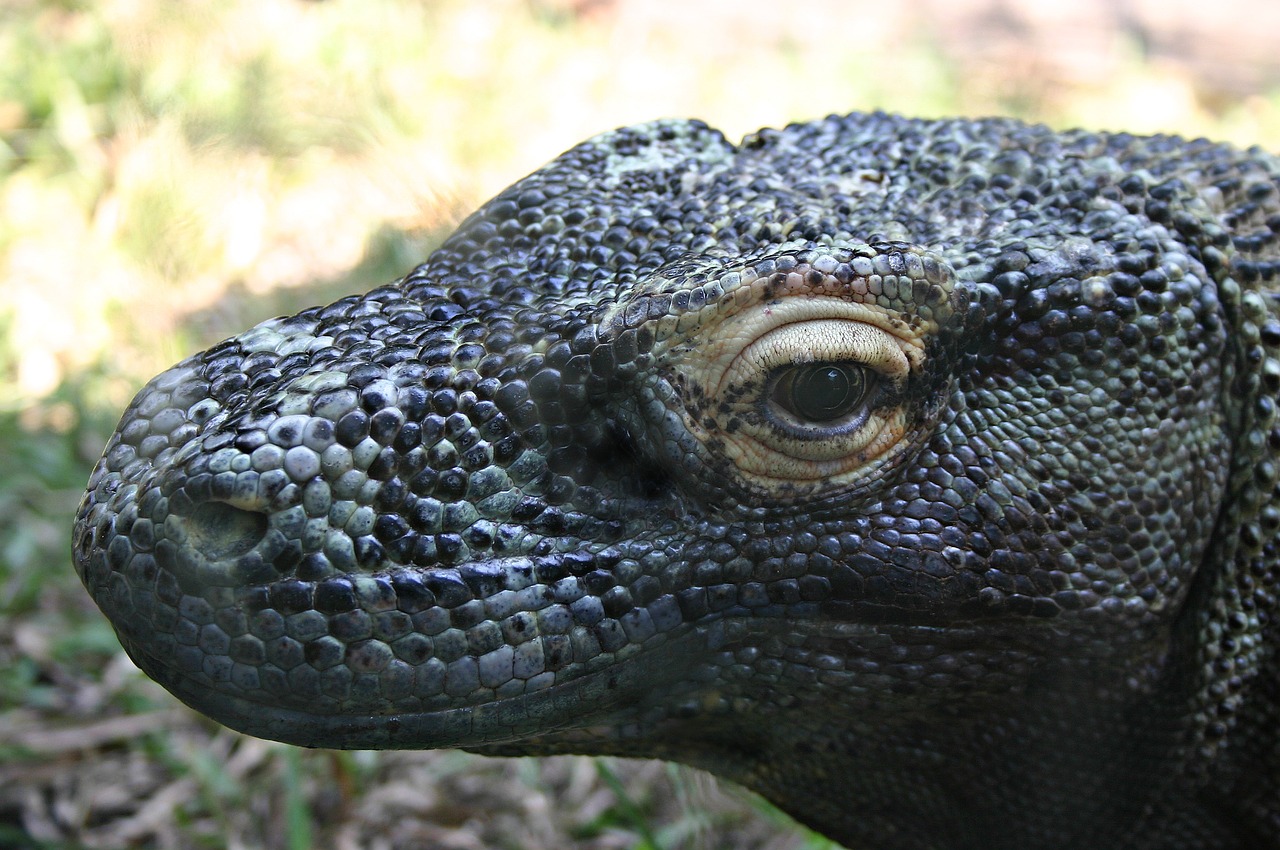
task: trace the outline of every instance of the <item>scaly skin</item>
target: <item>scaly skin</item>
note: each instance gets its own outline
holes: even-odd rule
[[[1264,153],[1177,139],[1055,132],[1010,121],[921,121],[857,114],[757,133],[736,147],[699,122],[661,122],[607,133],[576,148],[487,203],[420,267],[398,283],[260,326],[180,363],[141,390],[91,479],[74,534],[77,569],[138,665],[195,708],[249,733],[314,747],[468,748],[490,753],[610,753],[676,759],[736,779],[836,840],[857,848],[1249,848],[1280,846],[1274,608],[1277,570],[1280,332],[1273,293],[1280,270],[1280,162]]]

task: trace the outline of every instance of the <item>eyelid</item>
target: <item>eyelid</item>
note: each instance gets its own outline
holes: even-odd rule
[[[727,387],[746,384],[759,377],[782,367],[821,362],[853,362],[893,383],[904,381],[910,372],[910,362],[897,337],[877,327],[861,322],[843,319],[816,319],[783,325],[768,332],[744,348],[721,377],[717,392],[723,392]]]

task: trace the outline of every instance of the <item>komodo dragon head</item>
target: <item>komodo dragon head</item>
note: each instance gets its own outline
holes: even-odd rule
[[[922,121],[858,114],[756,133],[735,146],[700,122],[658,122],[608,133],[578,146],[483,206],[421,266],[393,285],[265,323],[178,364],[146,385],[126,412],[90,482],[74,532],[77,570],[137,664],[190,705],[247,733],[311,747],[464,748],[495,754],[582,752],[658,757],[700,766],[743,783],[838,841],[866,848],[1277,846],[1275,611],[1280,333],[1271,292],[1280,273],[1280,163],[1263,153],[1176,139],[1055,132],[1010,121]]]

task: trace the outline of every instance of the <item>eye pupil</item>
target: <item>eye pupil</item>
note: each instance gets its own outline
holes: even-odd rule
[[[862,369],[856,365],[835,363],[817,363],[787,368],[778,376],[772,395],[774,402],[785,410],[804,421],[823,423],[844,418],[854,411],[862,401],[866,391],[866,380]]]

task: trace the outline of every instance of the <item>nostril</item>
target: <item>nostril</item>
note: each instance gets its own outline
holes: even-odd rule
[[[187,520],[188,544],[212,561],[231,559],[248,552],[262,540],[268,529],[268,518],[263,513],[241,509],[223,502],[208,502],[199,506]]]

